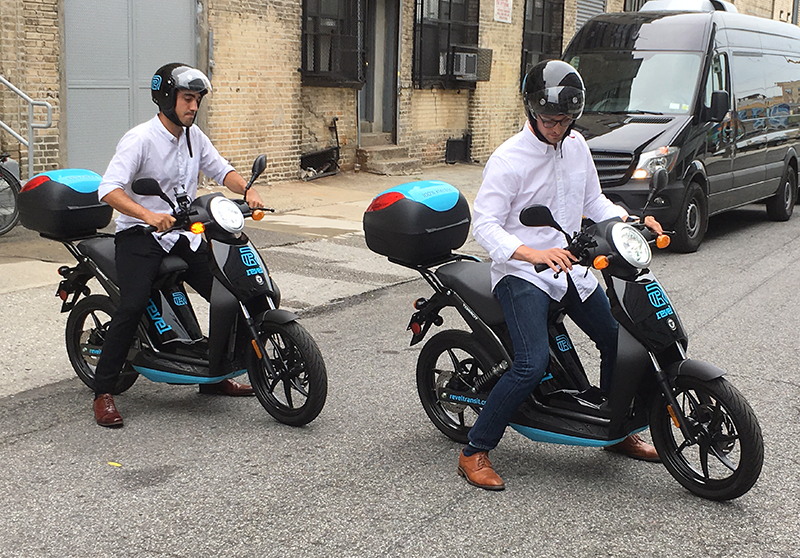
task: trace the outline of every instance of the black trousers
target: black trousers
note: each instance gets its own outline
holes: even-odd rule
[[[95,371],[95,394],[112,393],[126,358],[136,330],[149,301],[152,286],[157,276],[161,262],[167,254],[151,234],[143,234],[138,226],[116,234],[115,249],[116,266],[121,299],[120,305],[111,320],[104,342],[102,352]],[[213,280],[208,261],[208,246],[204,241],[196,252],[192,251],[187,238],[182,236],[169,253],[186,260],[189,268],[182,279],[191,286],[201,295],[209,301]]]

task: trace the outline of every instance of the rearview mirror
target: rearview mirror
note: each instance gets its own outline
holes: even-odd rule
[[[711,98],[711,105],[708,113],[710,121],[716,122],[720,122],[724,120],[729,110],[730,104],[728,91],[720,90],[718,91],[713,91]]]
[[[663,167],[657,169],[654,173],[651,179],[650,186],[650,199],[665,189],[668,183],[668,171]]]
[[[267,160],[265,154],[260,154],[255,160],[253,164],[251,173],[254,178],[250,178],[253,182],[259,175],[263,173],[266,167]]]
[[[153,196],[157,196],[164,201],[174,210],[175,206],[168,196],[162,190],[159,185],[158,181],[152,178],[139,178],[134,181],[131,186],[134,193],[140,195]]]
[[[244,195],[243,199],[246,199],[247,192],[255,181],[264,171],[266,167],[266,155],[261,153],[255,160],[252,167],[251,176],[245,187]]]
[[[139,195],[156,196],[161,196],[163,193],[157,181],[152,178],[138,178],[132,184],[132,188],[133,192]]]
[[[560,226],[553,217],[548,207],[541,205],[532,205],[523,209],[520,214],[520,221],[523,225],[531,227],[538,227],[549,226],[559,231],[563,232]]]

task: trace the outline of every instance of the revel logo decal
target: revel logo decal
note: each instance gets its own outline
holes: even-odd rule
[[[555,338],[558,349],[562,352],[566,352],[573,348],[569,339],[566,335],[562,334]]]
[[[159,334],[163,334],[163,333],[172,329],[171,326],[166,323],[158,309],[155,303],[151,298],[149,304],[146,309],[147,314],[153,322]]]
[[[176,306],[183,306],[187,305],[188,302],[186,296],[181,292],[174,292],[173,295],[173,301]]]
[[[263,274],[263,270],[260,265],[259,259],[251,246],[245,246],[239,249],[242,261],[245,266],[249,268],[246,272],[247,276]]]
[[[161,86],[162,78],[160,75],[154,75],[154,76],[151,83],[151,90],[155,91],[159,90]]]
[[[656,313],[656,318],[660,320],[675,313],[674,312],[666,296],[661,287],[656,281],[646,286],[645,289],[647,291],[649,300],[651,304],[654,308],[659,309]]]

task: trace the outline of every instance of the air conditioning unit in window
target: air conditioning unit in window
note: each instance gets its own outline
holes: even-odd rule
[[[454,77],[464,80],[473,81],[477,81],[478,54],[471,52],[464,52],[454,51],[453,56],[453,73]]]

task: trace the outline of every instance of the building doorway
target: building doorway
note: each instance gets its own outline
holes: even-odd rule
[[[366,63],[365,84],[359,93],[360,115],[360,131],[365,134],[388,134],[389,143],[396,143],[397,137],[398,45],[400,0],[366,0],[367,12],[364,41]]]
[[[94,0],[70,0],[65,3],[66,140],[68,165],[104,173],[119,140],[128,129],[153,117],[158,110],[151,100],[150,85],[154,73],[161,65],[176,61],[196,65],[196,0],[107,0],[98,3]]]

